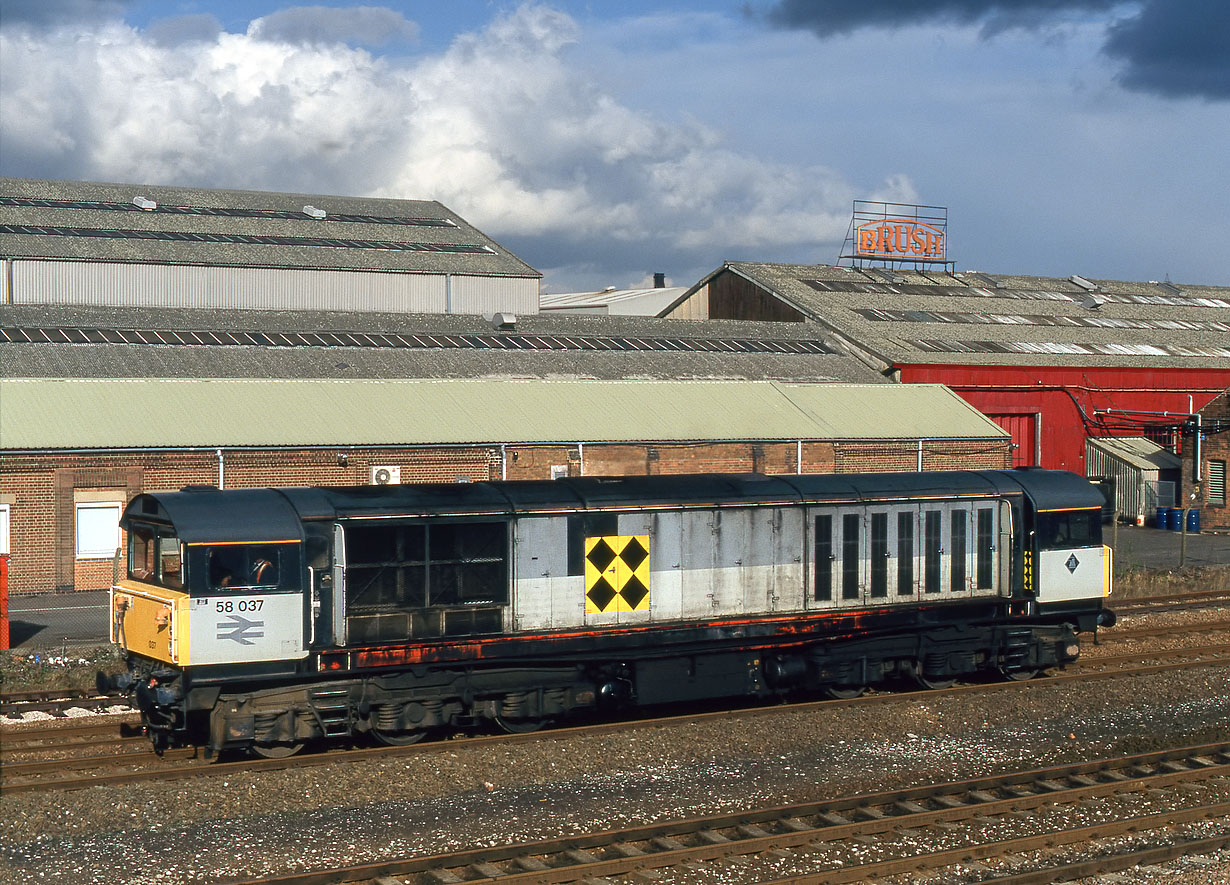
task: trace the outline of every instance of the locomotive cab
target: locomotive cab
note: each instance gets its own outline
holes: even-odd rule
[[[193,491],[138,496],[128,507],[121,523],[128,535],[128,574],[111,588],[113,618],[110,638],[133,655],[177,668],[297,660],[307,655],[305,628],[303,538],[299,523],[281,496],[264,490],[251,490],[243,511],[253,518],[222,522],[197,499],[210,497],[210,491]]]
[[[1081,632],[1090,632],[1097,626],[1111,626],[1115,615],[1103,606],[1105,598],[1110,596],[1112,551],[1102,543],[1102,497],[1094,487],[1064,479],[1064,474],[1024,470],[1014,472],[1014,476],[1029,492],[1025,514],[1028,530],[1024,539],[1024,583],[1026,592],[1032,594],[1040,614],[1053,621],[1070,621]]]
[[[303,543],[298,521],[280,494],[262,490],[243,493],[247,506],[238,511],[250,517],[223,521],[208,501],[219,493],[212,489],[193,490],[173,493],[140,495],[130,503],[120,523],[127,533],[126,575],[112,585],[110,639],[127,652],[130,676],[119,685],[135,690],[146,726],[159,746],[166,743],[170,733],[184,728],[193,706],[212,705],[215,695],[207,686],[230,679],[237,669],[266,676],[292,672],[307,654]]]

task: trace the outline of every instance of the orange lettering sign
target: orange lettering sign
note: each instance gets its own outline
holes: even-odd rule
[[[855,243],[856,257],[944,260],[946,253],[946,236],[944,231],[932,225],[903,218],[885,218],[864,223],[855,228]]]

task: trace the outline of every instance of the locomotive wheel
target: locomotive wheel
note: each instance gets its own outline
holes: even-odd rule
[[[1018,669],[1012,669],[998,668],[998,671],[1003,678],[1008,681],[1027,681],[1033,678],[1039,674],[1041,670],[1036,668]]]
[[[821,687],[821,694],[827,698],[837,700],[847,700],[859,697],[864,693],[866,687],[861,685],[841,685],[827,684]]]
[[[420,742],[427,735],[427,731],[423,729],[418,729],[406,731],[395,731],[395,732],[372,729],[371,734],[377,742],[387,746],[409,746]]]
[[[268,759],[278,759],[290,757],[300,752],[304,746],[304,741],[289,743],[254,743],[250,745],[252,752],[256,755]]]
[[[544,718],[530,719],[508,719],[497,714],[493,720],[504,731],[511,734],[525,734],[535,732],[547,725],[550,720]]]
[[[940,690],[952,687],[956,681],[954,677],[932,677],[925,675],[921,662],[917,661],[909,669],[909,678],[920,688],[926,690]]]

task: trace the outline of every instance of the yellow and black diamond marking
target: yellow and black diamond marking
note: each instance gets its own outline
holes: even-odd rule
[[[585,588],[587,613],[598,613],[648,611],[650,606],[649,589],[649,536],[645,535],[585,538]]]

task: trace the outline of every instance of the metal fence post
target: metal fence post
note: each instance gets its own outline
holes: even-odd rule
[[[1182,507],[1180,510],[1182,520],[1179,564],[1179,568],[1183,568],[1185,564],[1187,540],[1187,522],[1188,508]]]

